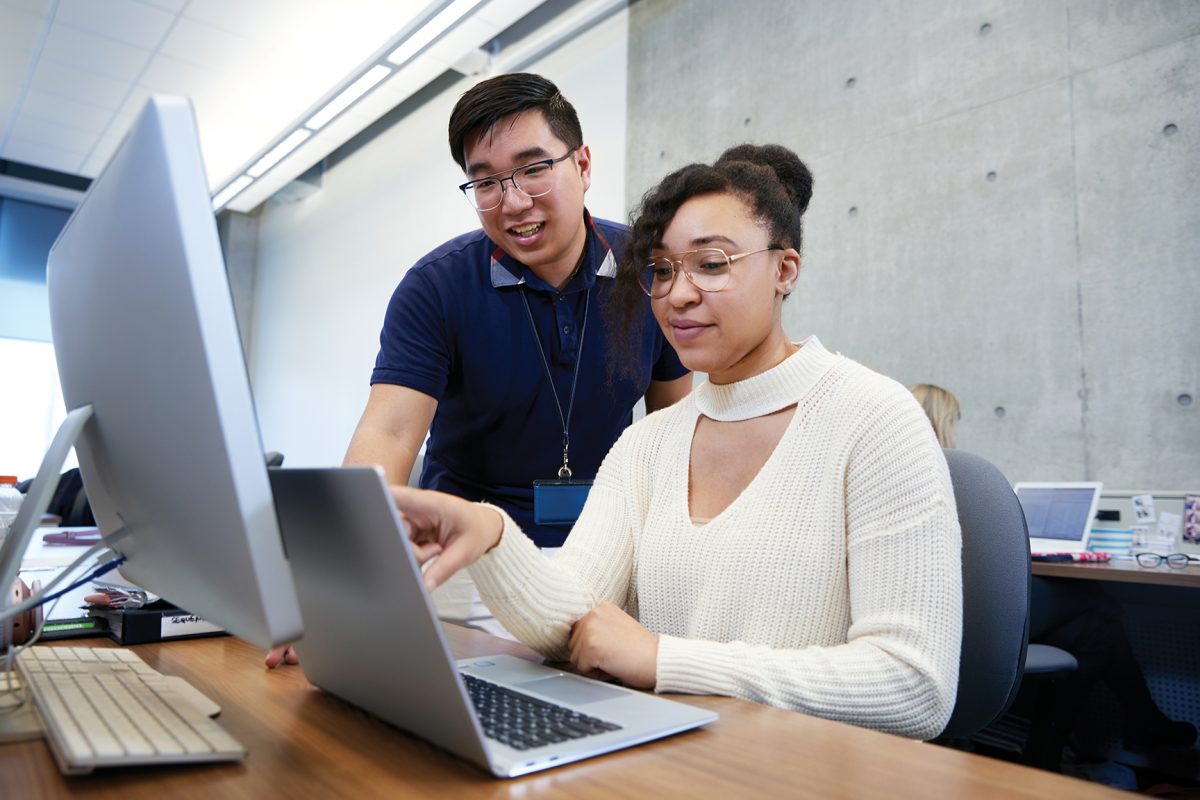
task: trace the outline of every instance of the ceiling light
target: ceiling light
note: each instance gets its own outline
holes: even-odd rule
[[[304,129],[299,129],[294,131],[269,151],[245,172],[253,178],[258,178],[267,172],[293,150],[311,136],[311,131]]]
[[[393,72],[389,67],[382,65],[376,65],[336,96],[319,111],[306,121],[305,126],[315,131],[321,128],[385,78]]]
[[[246,175],[242,175],[236,178],[217,194],[213,198],[212,202],[214,210],[219,210],[253,182],[253,178]]]
[[[387,56],[387,60],[396,65],[402,65],[467,14],[478,4],[479,0],[456,0],[423,25]]]

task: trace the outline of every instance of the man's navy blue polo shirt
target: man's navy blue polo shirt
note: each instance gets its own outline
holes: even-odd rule
[[[673,380],[688,374],[654,321],[647,303],[638,380],[609,375],[607,356],[614,339],[603,309],[611,297],[616,261],[628,235],[625,226],[592,218],[584,211],[588,230],[584,259],[579,271],[561,292],[501,250],[480,230],[455,238],[427,255],[407,272],[391,298],[381,334],[381,346],[371,382],[406,386],[438,399],[419,485],[473,500],[483,500],[503,507],[540,546],[560,546],[568,529],[534,524],[532,481],[556,478],[562,463],[562,426],[522,296],[526,298],[565,415],[581,341],[583,346],[570,431],[570,462],[575,478],[593,478],[604,456],[632,420],[632,409],[652,380]],[[588,289],[591,294],[585,332],[581,332]]]

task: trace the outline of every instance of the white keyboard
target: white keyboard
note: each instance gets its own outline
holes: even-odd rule
[[[245,756],[245,748],[210,718],[219,708],[184,680],[158,673],[133,653],[124,649],[72,647],[31,647],[20,654],[17,667],[23,681],[29,686],[56,761],[64,774],[87,773],[98,767],[238,760]]]

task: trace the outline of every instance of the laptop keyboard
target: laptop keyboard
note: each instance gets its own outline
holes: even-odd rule
[[[621,729],[621,726],[583,714],[570,708],[549,703],[464,673],[463,678],[486,736],[518,750],[525,750]]]

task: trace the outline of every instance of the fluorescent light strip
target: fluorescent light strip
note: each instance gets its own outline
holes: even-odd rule
[[[305,122],[306,127],[315,131],[321,128],[357,100],[369,91],[392,72],[391,68],[383,65],[375,65],[322,108]]]
[[[230,183],[214,197],[212,202],[214,210],[218,210],[224,206],[253,183],[253,178],[246,175],[241,175]]]
[[[417,30],[387,57],[388,61],[396,65],[402,65],[431,42],[463,17],[477,4],[480,0],[456,0]]]
[[[260,177],[311,136],[313,132],[302,128],[294,131],[268,152],[254,164],[246,170],[246,174],[254,178]]]

